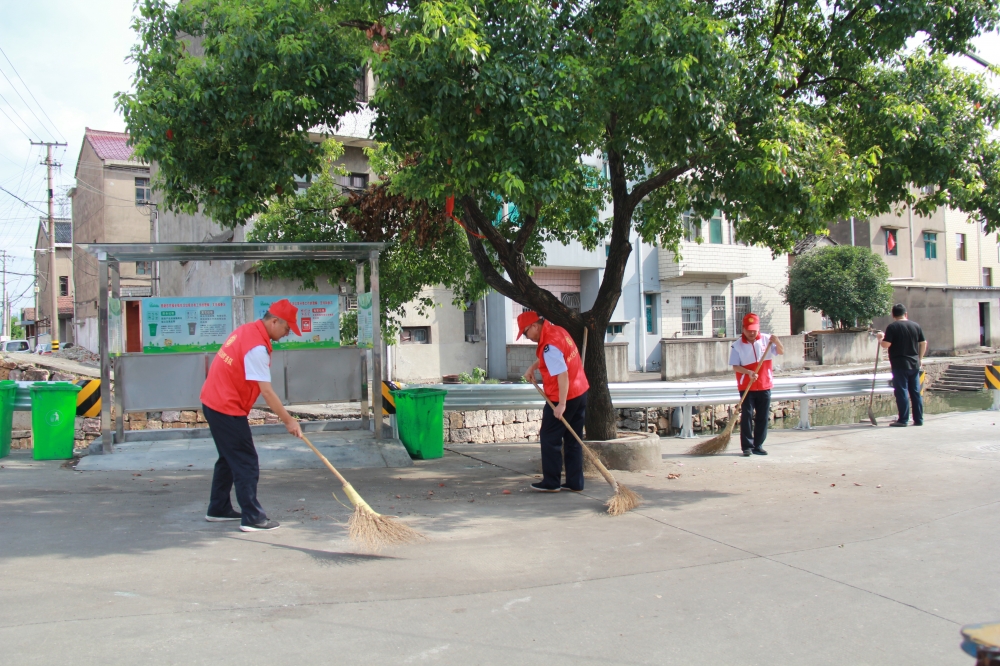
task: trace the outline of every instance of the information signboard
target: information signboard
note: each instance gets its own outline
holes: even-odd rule
[[[254,314],[256,319],[262,318],[271,304],[284,298],[298,309],[298,326],[302,334],[298,336],[293,332],[281,340],[271,343],[274,349],[328,348],[340,346],[340,296],[333,294],[308,296],[258,296],[254,298]]]
[[[143,353],[169,353],[217,351],[233,330],[232,307],[232,297],[212,297],[141,298],[143,327]]]
[[[373,330],[372,297],[371,292],[358,293],[358,306],[357,310],[358,328],[358,347],[372,348],[373,344]]]

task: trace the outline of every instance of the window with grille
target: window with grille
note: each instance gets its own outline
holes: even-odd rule
[[[358,299],[356,294],[351,294],[346,296],[346,309],[349,311],[356,311],[358,308]]]
[[[59,276],[59,296],[69,296],[68,276]]]
[[[362,103],[366,103],[370,100],[368,80],[368,67],[363,67],[359,76],[355,81],[356,100]]]
[[[645,294],[645,301],[646,334],[657,334],[657,319],[656,304],[657,294]]]
[[[430,327],[402,327],[400,334],[400,344],[429,344],[430,340]]]
[[[580,313],[580,292],[563,292],[560,296],[561,302],[568,308],[578,314]]]
[[[362,173],[353,173],[342,177],[341,181],[344,186],[350,189],[358,190],[362,190],[367,188],[369,180],[369,175]]]
[[[703,240],[702,235],[702,221],[690,214],[685,213],[682,218],[684,233],[684,240],[691,242],[700,242]]]
[[[150,178],[143,178],[138,177],[134,178],[135,188],[135,204],[145,204],[151,202],[150,182]]]
[[[615,323],[609,325],[606,330],[608,336],[623,334],[624,332],[624,323]]]
[[[937,244],[937,233],[924,232],[923,235],[925,254],[925,259],[937,259],[937,254],[936,248]]]
[[[464,329],[466,342],[479,342],[481,338],[479,326],[479,316],[480,301],[468,303],[464,315]]]
[[[689,336],[703,336],[702,310],[702,298],[699,296],[690,297],[686,296],[682,298],[681,308],[682,312],[682,335]]]
[[[152,275],[152,262],[148,261],[136,261],[136,275]]]
[[[717,337],[725,337],[727,332],[726,303],[724,296],[711,296],[712,314],[712,332]]]
[[[735,318],[738,327],[742,327],[742,319],[748,314],[752,312],[751,298],[746,296],[736,296],[734,302],[735,314]]]
[[[966,234],[956,234],[956,259],[960,261],[967,261],[966,248]]]

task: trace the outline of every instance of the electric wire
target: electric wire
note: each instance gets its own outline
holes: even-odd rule
[[[0,190],[6,193],[19,201],[26,206],[31,208],[37,211],[43,215],[47,215],[47,213],[39,209],[15,194],[4,188],[0,185]]]
[[[68,143],[64,135],[60,132],[58,128],[45,111],[42,106],[35,97],[18,71],[2,48],[0,46],[0,52],[11,67],[18,79],[21,81],[22,85],[29,95],[35,102],[41,112],[49,122],[51,126],[59,136],[64,143]]]

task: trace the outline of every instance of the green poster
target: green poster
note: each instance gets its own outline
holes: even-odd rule
[[[298,325],[301,337],[292,332],[284,339],[272,343],[273,349],[331,348],[340,346],[340,297],[335,294],[319,294],[310,296],[258,296],[254,298],[254,314],[257,319],[262,318],[272,303],[285,298],[298,309]]]
[[[144,353],[210,352],[218,350],[233,330],[232,315],[232,297],[142,298],[142,337]]]
[[[358,293],[358,307],[357,311],[358,323],[358,347],[372,348],[373,344],[373,325],[372,296],[370,292]]]

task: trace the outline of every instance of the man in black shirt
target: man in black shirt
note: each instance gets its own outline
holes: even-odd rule
[[[908,320],[906,308],[903,304],[895,304],[892,309],[893,322],[887,326],[885,333],[879,332],[877,336],[882,348],[888,349],[889,361],[892,369],[894,390],[899,415],[897,420],[889,425],[895,427],[903,427],[907,425],[910,413],[910,403],[912,403],[914,425],[918,426],[923,424],[923,409],[919,376],[922,359],[926,351],[928,345],[920,325]]]

